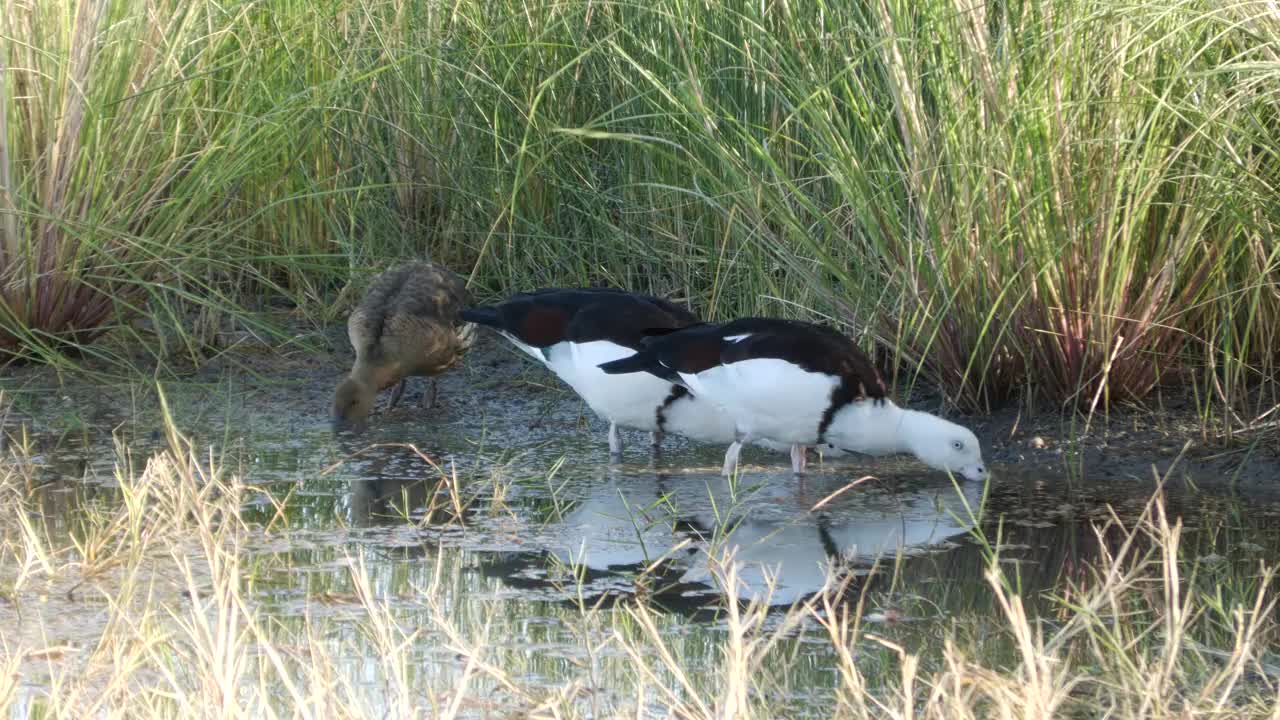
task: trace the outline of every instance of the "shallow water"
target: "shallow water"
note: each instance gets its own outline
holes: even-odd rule
[[[785,607],[843,579],[851,603],[863,598],[865,618],[908,647],[937,642],[942,628],[979,633],[996,608],[983,576],[986,561],[979,535],[998,546],[1032,608],[1049,608],[1043,592],[1080,573],[1110,539],[1096,535],[1089,521],[1137,515],[1151,494],[1152,481],[1140,478],[1090,485],[1044,474],[1033,466],[994,467],[991,483],[959,485],[910,461],[844,459],[816,464],[803,482],[789,475],[786,455],[757,449],[744,452],[745,471],[733,482],[717,474],[723,448],[699,446],[669,437],[660,458],[651,458],[644,436],[632,433],[623,464],[609,464],[603,426],[551,379],[519,363],[472,366],[445,381],[438,409],[417,408],[418,383],[400,408],[373,418],[370,431],[358,438],[334,438],[324,414],[336,375],[322,371],[288,384],[260,383],[238,375],[164,387],[176,423],[247,482],[289,499],[281,519],[265,500],[246,508],[248,518],[277,528],[268,541],[245,546],[256,598],[277,620],[284,636],[319,624],[330,639],[358,642],[345,570],[355,558],[366,563],[377,595],[411,615],[423,588],[433,586],[462,628],[491,628],[487,641],[517,660],[522,680],[557,685],[580,663],[580,633],[606,631],[581,622],[580,605],[605,607],[641,593],[665,610],[662,625],[694,673],[715,665],[726,594]],[[56,392],[19,387],[9,433],[23,420],[34,427],[29,460],[43,484],[40,519],[54,536],[74,526],[85,502],[112,502],[117,439],[138,459],[165,445],[158,406],[139,386]],[[1213,495],[1174,494],[1168,506],[1183,519],[1196,552],[1243,562],[1280,556],[1280,505]],[[837,682],[829,646],[801,634],[794,637],[786,692],[796,717],[821,717],[824,700]],[[443,687],[459,678],[464,663],[439,634],[427,632],[411,648],[424,682]],[[353,677],[379,683],[372,661],[356,652],[342,660]],[[715,570],[727,552],[741,565],[732,589]],[[25,681],[33,693],[43,681],[38,673]]]

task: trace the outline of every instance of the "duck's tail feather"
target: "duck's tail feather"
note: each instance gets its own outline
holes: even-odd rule
[[[478,306],[461,310],[460,318],[466,322],[498,328],[501,328],[501,318],[498,309],[494,307]]]
[[[692,329],[701,328],[711,325],[712,323],[703,321],[677,327],[657,327],[642,329],[641,334],[646,340],[659,338],[673,333],[687,331]]]
[[[679,375],[673,370],[661,364],[655,353],[641,351],[630,356],[601,364],[597,367],[607,374],[625,374],[639,372],[647,372],[660,378],[673,382],[680,383]]]
[[[682,327],[653,327],[641,330],[641,335],[646,338],[653,337],[660,337],[685,329]]]
[[[656,364],[655,359],[643,352],[639,352],[628,357],[603,363],[597,366],[607,374],[624,374],[649,371],[652,365]]]

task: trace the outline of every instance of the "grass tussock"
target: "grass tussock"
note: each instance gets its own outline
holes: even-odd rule
[[[509,642],[524,617],[510,617],[502,601],[460,597],[446,556],[436,557],[430,579],[407,594],[380,585],[358,547],[337,568],[349,591],[311,594],[282,608],[262,580],[273,568],[297,572],[275,557],[295,536],[279,512],[269,522],[249,523],[241,511],[247,502],[267,497],[171,432],[169,449],[138,464],[121,448],[118,502],[88,502],[74,527],[54,527],[41,516],[42,501],[19,449],[0,464],[0,494],[15,511],[0,519],[1,616],[7,629],[0,650],[0,708],[10,717],[76,717],[126,714],[132,717],[481,717],[504,713],[545,718],[654,716],[697,719],[787,716],[794,707],[796,636],[822,645],[836,676],[822,716],[837,718],[1200,718],[1275,717],[1280,676],[1274,657],[1276,588],[1273,568],[1261,567],[1214,576],[1184,546],[1181,524],[1166,515],[1158,493],[1134,522],[1104,521],[1095,528],[1107,551],[1098,562],[1062,579],[1046,613],[1019,593],[1015,567],[1001,562],[996,543],[989,544],[986,577],[999,611],[976,633],[963,631],[964,621],[937,624],[935,634],[895,636],[894,627],[868,621],[864,596],[833,579],[824,592],[785,611],[770,611],[760,597],[726,602],[713,646],[700,648],[668,630],[664,614],[642,598],[608,608],[583,603],[570,612],[574,647],[560,651],[554,677],[530,669],[531,648]],[[731,555],[713,563],[721,587],[739,588]],[[278,510],[289,498],[267,498]]]
[[[762,312],[827,316],[893,351],[893,373],[904,384],[923,377],[965,408],[988,409],[1024,395],[1087,410],[1148,398],[1164,384],[1193,389],[1209,422],[1240,430],[1275,426],[1280,396],[1280,250],[1276,196],[1280,178],[1280,18],[1272,2],[926,2],[710,4],[671,0],[645,4],[345,0],[322,9],[301,3],[60,0],[7,5],[0,47],[0,351],[44,358],[145,312],[190,354],[202,343],[193,308],[238,315],[264,298],[285,296],[316,317],[353,272],[423,252],[469,273],[481,296],[541,285],[610,283],[685,297],[712,319]]]

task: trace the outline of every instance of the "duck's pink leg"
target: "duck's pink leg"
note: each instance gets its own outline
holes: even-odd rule
[[[792,445],[791,450],[792,469],[794,474],[800,475],[804,473],[807,463],[807,446],[797,443]]]

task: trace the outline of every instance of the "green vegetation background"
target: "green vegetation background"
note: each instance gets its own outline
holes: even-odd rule
[[[924,379],[966,409],[987,410],[1017,399],[1088,408],[1146,398],[1161,385],[1190,388],[1206,420],[1232,431],[1271,425],[1280,396],[1280,202],[1280,14],[1266,2],[872,0],[728,3],[686,1],[529,3],[512,0],[329,0],[323,1],[23,0],[5,4],[0,26],[0,352],[41,360],[62,359],[68,343],[91,355],[114,356],[95,336],[161,330],[194,354],[200,341],[192,317],[229,316],[259,324],[262,306],[286,300],[314,319],[332,319],[370,273],[398,258],[427,255],[469,276],[480,299],[539,286],[607,283],[684,298],[710,319],[755,312],[829,318],[889,353],[898,384]]]

